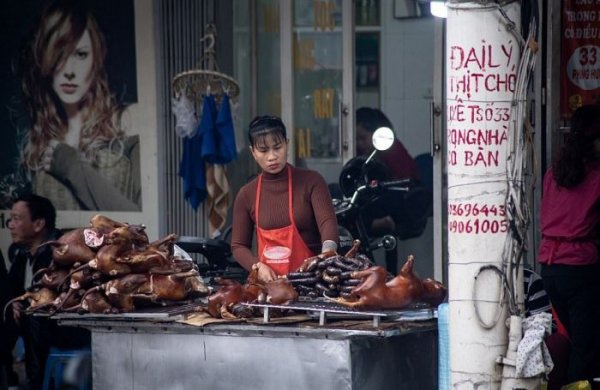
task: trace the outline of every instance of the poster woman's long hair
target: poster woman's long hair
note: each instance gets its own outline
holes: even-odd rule
[[[126,134],[121,122],[121,116],[126,105],[136,101],[134,17],[132,1],[108,1],[57,0],[50,2],[38,1],[36,5],[40,18],[22,25],[31,25],[30,34],[22,35],[21,44],[17,49],[9,40],[0,41],[0,49],[9,54],[11,63],[0,62],[0,67],[11,70],[7,84],[12,95],[0,94],[3,111],[0,116],[7,116],[14,137],[15,153],[9,153],[12,157],[12,171],[0,170],[0,208],[7,207],[11,199],[20,192],[31,191],[50,198],[58,209],[69,210],[82,209],[86,210],[129,211],[141,210],[141,197],[139,163],[139,140],[137,135]],[[6,5],[7,14],[26,19],[24,15],[31,14],[32,3],[15,0]],[[17,29],[2,36],[18,35]],[[3,23],[0,29],[11,28],[10,24]],[[15,102],[20,102],[20,108],[15,108]]]

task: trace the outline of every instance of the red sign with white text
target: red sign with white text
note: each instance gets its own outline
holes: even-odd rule
[[[561,56],[561,118],[569,119],[574,110],[584,104],[600,102],[600,0],[563,0],[562,21]]]

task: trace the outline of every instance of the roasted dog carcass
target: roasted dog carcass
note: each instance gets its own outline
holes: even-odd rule
[[[281,278],[265,283],[260,281],[258,277],[258,268],[255,264],[243,285],[236,281],[227,279],[222,279],[218,281],[220,286],[217,291],[209,296],[207,311],[212,317],[219,318],[233,319],[241,317],[249,317],[255,314],[252,308],[240,305],[242,303],[250,303],[254,302],[275,304],[276,305],[285,304],[298,299],[298,293],[289,282],[286,278]]]
[[[231,311],[232,307],[236,304],[243,302],[250,302],[257,299],[257,295],[254,295],[252,290],[246,290],[242,284],[237,281],[229,279],[218,279],[219,286],[218,290],[210,295],[208,299],[207,311],[212,317],[217,318],[233,319],[237,318]],[[253,290],[258,292],[260,290]]]
[[[352,289],[350,293],[350,298],[337,298],[335,301],[345,306],[356,308],[376,310],[389,309],[400,309],[404,308],[410,304],[419,301],[423,293],[423,287],[422,282],[413,271],[414,259],[413,255],[409,257],[398,275],[386,283],[386,279],[387,273],[383,267],[379,266],[372,267],[362,271],[357,271],[353,273],[353,277],[361,279],[361,283]]]

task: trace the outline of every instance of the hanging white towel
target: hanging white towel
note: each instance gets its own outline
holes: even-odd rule
[[[184,93],[180,97],[172,99],[172,111],[176,118],[176,123],[175,128],[176,134],[180,137],[186,137],[191,138],[196,134],[198,122],[193,104]]]

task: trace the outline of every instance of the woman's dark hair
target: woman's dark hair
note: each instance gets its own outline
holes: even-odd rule
[[[250,123],[248,131],[248,137],[250,146],[254,147],[259,142],[263,143],[267,135],[272,134],[276,139],[286,140],[287,138],[286,128],[281,118],[274,116],[256,116]]]
[[[600,105],[595,104],[582,106],[573,113],[571,120],[571,129],[570,133],[566,135],[564,144],[557,159],[553,162],[553,172],[554,178],[559,186],[566,188],[573,188],[584,180],[586,173],[586,164],[595,159],[593,141],[600,136]]]
[[[366,130],[370,133],[372,133],[377,129],[381,127],[387,127],[393,130],[392,124],[388,117],[380,110],[378,109],[367,107],[362,107],[356,110],[356,123],[357,127],[359,124]]]
[[[30,193],[19,196],[15,201],[15,203],[21,201],[27,204],[32,220],[44,219],[46,223],[45,224],[47,229],[52,230],[56,228],[56,211],[54,206],[50,200],[44,197]]]

